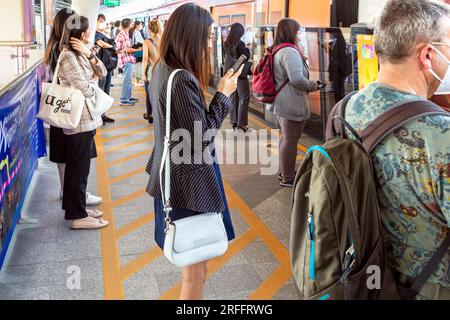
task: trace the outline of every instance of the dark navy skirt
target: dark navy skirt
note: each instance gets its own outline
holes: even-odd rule
[[[163,204],[160,199],[154,199],[155,223],[155,241],[162,250],[164,247],[165,235],[165,213]],[[229,242],[235,238],[235,234],[226,198],[219,163],[218,165],[215,161],[213,165],[216,174],[225,208],[223,215],[223,219]],[[197,212],[186,209],[178,208],[174,208],[170,214],[172,221],[176,221],[185,218],[201,214],[201,212]]]

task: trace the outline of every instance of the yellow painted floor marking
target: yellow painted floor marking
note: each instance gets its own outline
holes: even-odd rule
[[[117,300],[125,298],[124,288],[121,280],[120,261],[117,241],[115,233],[115,228],[113,212],[111,204],[111,196],[109,188],[109,180],[102,139],[100,135],[96,137],[98,156],[96,161],[97,167],[97,180],[99,195],[103,198],[103,202],[99,209],[103,211],[105,220],[109,221],[109,226],[100,231],[101,241],[104,288],[104,298],[107,300]]]
[[[116,235],[118,239],[123,237],[141,227],[146,224],[151,223],[154,219],[154,213],[150,213],[145,215],[122,227],[118,230],[116,231]]]
[[[146,189],[141,189],[141,190],[134,192],[128,195],[122,197],[112,202],[111,205],[114,208],[116,208],[124,204],[135,200],[146,194]]]
[[[137,115],[132,115],[130,116],[120,117],[115,119],[115,123],[119,123],[123,122],[127,120],[134,119],[134,120],[138,119]]]
[[[140,157],[146,155],[150,156],[152,151],[150,150],[145,150],[119,159],[114,161],[108,162],[108,167],[111,167],[120,165],[124,163]]]
[[[156,246],[151,249],[123,267],[121,271],[121,279],[124,281],[132,276],[141,270],[146,266],[154,261],[158,258],[162,256],[163,254],[162,250]]]
[[[139,168],[125,174],[110,179],[110,184],[115,184],[120,182],[131,177],[141,174],[145,173],[146,166],[144,166]]]
[[[129,123],[122,125],[109,128],[105,129],[98,130],[98,133],[101,134],[112,132],[117,130],[135,126],[142,124],[147,124],[148,122],[144,120],[140,120],[138,121]],[[152,126],[147,127],[151,130]]]
[[[134,114],[137,116],[142,117],[143,115],[143,114],[141,109],[133,110],[121,108],[122,109],[118,109],[118,110],[111,113],[108,113],[108,116],[115,116],[125,114]]]
[[[108,153],[109,153],[120,150],[136,145],[147,142],[150,142],[154,140],[154,138],[152,135],[151,137],[147,137],[143,139],[126,144],[121,145],[109,148],[105,148],[105,152]]]
[[[126,133],[121,134],[103,139],[104,142],[107,142],[118,139],[131,136],[137,133],[146,132],[153,133],[151,129],[151,128],[146,127],[148,128],[142,128],[130,131]]]
[[[272,299],[275,294],[281,289],[286,282],[290,280],[291,276],[290,271],[283,266],[280,266],[276,271],[269,276],[259,288],[248,297],[249,300],[268,300]]]

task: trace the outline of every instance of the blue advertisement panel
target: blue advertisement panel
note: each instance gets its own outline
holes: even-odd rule
[[[10,240],[15,226],[20,217],[20,214],[27,190],[36,167],[38,158],[45,155],[45,136],[42,122],[37,120],[36,116],[39,104],[39,68],[29,73],[29,75],[22,79],[0,97],[0,203],[1,207],[0,216],[0,269],[3,263]]]

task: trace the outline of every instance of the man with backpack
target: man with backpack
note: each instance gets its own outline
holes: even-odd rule
[[[375,30],[375,49],[380,61],[379,79],[352,97],[348,96],[332,111],[327,130],[328,141],[321,147],[312,147],[296,178],[291,236],[291,248],[293,272],[304,298],[337,299],[450,299],[450,114],[427,100],[435,94],[450,94],[450,7],[446,4],[424,0],[397,0],[387,2]]]
[[[103,63],[107,70],[107,76],[99,81],[99,86],[105,93],[109,95],[110,93],[112,77],[112,73],[117,66],[118,59],[114,45],[114,41],[106,35],[105,31],[107,27],[106,18],[103,14],[99,14],[97,21],[97,26],[95,38],[95,44],[98,46],[99,52],[97,56]],[[103,123],[113,123],[116,121],[105,114],[102,117]]]

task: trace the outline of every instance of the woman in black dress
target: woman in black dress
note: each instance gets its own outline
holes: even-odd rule
[[[176,75],[173,83],[172,92],[171,133],[182,130],[189,133],[192,142],[197,129],[200,125],[203,135],[215,129],[219,130],[232,107],[232,103],[229,97],[235,92],[241,69],[234,75],[231,69],[218,84],[218,89],[208,108],[204,96],[208,86],[209,66],[208,42],[213,19],[208,11],[194,4],[185,4],[178,8],[171,16],[166,26],[160,45],[160,60],[154,68],[152,78],[149,85],[151,103],[154,108],[155,134],[155,146],[147,168],[150,178],[147,190],[150,195],[154,197],[155,221],[155,239],[159,247],[163,250],[165,239],[165,214],[160,191],[159,173],[164,145],[166,114],[166,94],[168,78],[175,69],[184,69]],[[191,153],[186,162],[171,164],[171,205],[173,209],[171,213],[172,221],[208,212],[221,212],[230,242],[235,236],[226,200],[219,166],[215,160],[214,143],[210,141],[197,146],[191,145]],[[182,285],[180,299],[202,299],[207,272],[207,261],[182,268]],[[180,143],[171,143],[171,153],[177,147]],[[198,156],[197,148],[202,151],[200,160]]]

